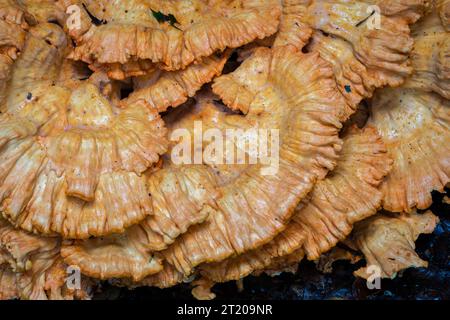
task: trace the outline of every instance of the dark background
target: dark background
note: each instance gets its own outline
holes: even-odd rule
[[[333,274],[323,274],[317,271],[313,262],[302,261],[296,274],[285,274],[275,277],[270,277],[265,275],[257,277],[250,276],[244,279],[244,290],[239,292],[235,282],[214,285],[213,291],[219,299],[250,300],[259,299],[315,300],[319,299],[356,300],[366,299],[373,300],[450,300],[450,265],[449,261],[450,243],[450,206],[442,202],[444,195],[436,192],[432,194],[434,202],[431,208],[434,214],[439,216],[440,221],[433,234],[420,236],[416,242],[416,250],[421,258],[429,262],[429,268],[413,268],[405,270],[395,279],[382,281],[380,290],[368,290],[365,280],[356,278],[351,273],[365,264],[364,260],[354,265],[344,261],[338,261],[333,264]],[[190,292],[191,288],[187,283],[168,289],[151,288],[147,287],[130,290],[123,288],[114,287],[105,282],[99,292],[94,295],[94,299],[121,300],[138,300],[193,299]]]

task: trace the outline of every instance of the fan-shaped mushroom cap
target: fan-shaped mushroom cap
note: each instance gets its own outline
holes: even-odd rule
[[[217,183],[215,177],[209,168],[203,165],[180,167],[169,164],[164,168],[150,175],[147,180],[147,189],[152,198],[153,214],[141,223],[128,229],[123,235],[111,236],[100,239],[90,239],[63,247],[61,253],[67,263],[79,266],[83,273],[93,277],[105,279],[113,277],[118,278],[127,277],[137,281],[162,270],[161,260],[154,251],[164,249],[170,244],[181,234],[186,232],[190,226],[205,221],[207,212],[201,211],[206,204],[211,204],[218,195],[216,188]]]
[[[371,97],[375,89],[386,85],[397,86],[404,82],[405,78],[413,71],[410,66],[409,55],[413,47],[413,42],[408,25],[419,19],[425,11],[427,2],[423,0],[388,1],[368,1],[364,0],[351,2],[346,1],[310,0],[282,0],[283,11],[280,20],[280,27],[272,43],[273,47],[289,45],[300,50],[312,52],[319,52],[322,58],[332,64],[335,78],[339,89],[351,109],[350,114],[358,105],[362,99]],[[249,50],[245,50],[243,54],[247,54]]]
[[[450,24],[450,15],[444,15],[445,9],[450,12],[450,1],[446,0],[438,0],[432,8],[430,13],[419,23],[413,26],[412,33],[414,37],[414,48],[411,55],[412,66],[414,70],[413,74],[408,79],[404,86],[410,88],[414,88],[423,90],[436,92],[447,99],[450,99],[450,30],[445,30],[445,25]]]
[[[100,235],[124,230],[124,228],[138,222],[151,212],[150,200],[145,189],[144,178],[137,176],[159,158],[157,156],[165,151],[165,131],[161,120],[156,111],[152,111],[143,103],[137,103],[115,115],[106,101],[101,98],[93,85],[85,84],[71,93],[63,88],[54,88],[53,92],[35,102],[30,103],[14,118],[7,114],[2,117],[3,128],[1,158],[5,160],[1,173],[3,184],[1,189],[2,209],[4,216],[27,230],[35,230],[45,233],[53,231],[60,233],[67,237],[86,237],[90,235]],[[121,198],[115,198],[115,194],[120,194]],[[60,95],[54,95],[59,91]]]
[[[235,48],[250,42],[258,38],[263,38],[276,32],[278,26],[280,11],[278,0],[263,0],[217,1],[209,0],[181,1],[165,0],[148,2],[140,0],[114,1],[97,1],[85,0],[86,9],[101,22],[98,26],[93,24],[86,32],[76,37],[78,45],[72,55],[72,59],[81,59],[90,63],[119,63],[124,64],[130,61],[147,60],[160,64],[168,70],[177,70],[227,47]]]
[[[411,89],[384,89],[375,95],[372,104],[372,114],[368,124],[376,127],[386,144],[389,155],[394,161],[393,168],[381,186],[383,194],[383,207],[387,210],[394,212],[409,212],[415,207],[422,209],[429,207],[432,202],[431,191],[436,190],[441,191],[450,180],[450,129],[449,125],[450,117],[450,102],[433,93],[428,93]]]
[[[38,261],[34,263],[36,267],[33,269],[33,276],[26,273],[19,278],[19,287],[22,291],[22,298],[33,300],[75,300],[85,300],[90,299],[95,282],[78,273],[77,269],[70,269],[63,261],[59,255],[53,259],[46,257],[42,258],[42,262]],[[75,279],[72,284],[70,277],[72,275],[81,278]],[[44,286],[38,289],[38,284]],[[52,261],[51,265],[48,261]]]
[[[68,299],[79,298],[83,299],[88,298],[88,293],[91,282],[80,275],[80,287],[71,289],[66,281],[67,275],[66,269],[68,266],[64,264],[59,254],[60,250],[60,238],[46,238],[35,235],[16,229],[3,219],[0,219],[0,248],[4,256],[6,257],[1,265],[0,288],[0,297],[8,297],[6,298],[20,297],[26,299]]]
[[[16,298],[34,300],[58,300],[89,299],[92,292],[92,282],[81,275],[80,282],[80,287],[72,288],[66,283],[67,273],[67,266],[63,264],[61,259],[49,254],[43,254],[33,260],[33,265],[30,270],[23,272],[14,272],[9,268],[5,266],[0,266],[0,299],[11,299]]]
[[[363,252],[368,265],[356,271],[355,275],[363,278],[367,278],[374,274],[374,270],[373,266],[378,267],[380,272],[379,276],[383,278],[394,278],[399,271],[411,267],[427,267],[427,262],[421,259],[415,252],[415,241],[421,233],[432,233],[439,219],[429,211],[423,214],[414,213],[406,214],[379,214],[363,221],[356,225],[352,235],[346,243]]]
[[[229,54],[226,52],[219,54],[214,54],[209,57],[205,57],[200,62],[191,64],[182,70],[168,71],[161,70],[155,64],[148,60],[131,61],[124,64],[117,63],[111,64],[93,64],[89,65],[90,69],[96,72],[100,71],[106,73],[109,78],[117,80],[124,80],[133,76],[134,87],[135,91],[139,90],[139,94],[136,93],[135,97],[139,95],[156,103],[151,103],[159,106],[168,103],[172,103],[176,106],[179,105],[178,100],[187,95],[193,96],[202,85],[211,81],[213,77],[220,74]],[[156,98],[157,93],[162,95],[160,103]],[[171,100],[161,100],[165,98],[171,98]],[[159,80],[161,87],[157,86]],[[176,92],[170,93],[171,89]],[[161,88],[164,84],[167,87]]]
[[[22,272],[30,269],[32,264],[31,260],[32,256],[38,252],[51,251],[59,246],[59,240],[56,238],[44,238],[29,234],[13,228],[8,222],[0,218],[0,248],[3,253],[3,259],[4,263],[8,263],[10,267],[16,272]]]
[[[162,252],[168,261],[185,274],[191,273],[192,269],[201,263],[219,261],[255,248],[269,241],[284,228],[299,200],[305,197],[318,178],[323,178],[327,171],[334,168],[341,145],[337,133],[341,125],[340,120],[345,104],[336,89],[329,66],[316,54],[303,55],[284,46],[273,50],[264,48],[258,50],[233,73],[216,79],[213,89],[230,107],[241,96],[246,103],[242,107],[246,115],[231,114],[215,103],[213,97],[200,98],[190,115],[182,115],[180,123],[170,129],[195,127],[195,121],[201,121],[205,128],[217,128],[223,132],[227,129],[239,129],[244,130],[255,128],[270,130],[279,130],[279,169],[267,174],[262,173],[263,164],[244,164],[218,165],[208,162],[216,171],[221,181],[219,190],[222,195],[213,206],[204,209],[210,213],[205,223],[193,227],[166,250]]]
[[[43,135],[41,142],[46,148],[49,157],[58,172],[65,172],[67,179],[68,187],[67,194],[88,201],[92,202],[99,175],[122,170],[140,174],[159,160],[159,155],[166,151],[166,144],[164,125],[156,111],[150,110],[147,104],[142,101],[137,101],[120,110],[116,109],[102,96],[94,85],[86,83],[73,90],[70,95],[66,97],[66,117],[63,131],[55,134]]]
[[[95,234],[99,236],[116,232],[122,232],[128,227],[139,222],[153,211],[145,186],[145,179],[140,175],[159,160],[159,155],[165,153],[167,146],[166,131],[157,111],[141,100],[122,105],[120,109],[105,98],[91,82],[80,82],[69,87],[54,86],[58,76],[57,69],[60,65],[65,38],[61,29],[53,24],[40,24],[31,30],[23,53],[15,64],[3,113],[0,117],[0,157],[2,161],[0,168],[0,198],[2,214],[16,225],[28,231],[37,231],[47,234],[56,232],[70,238],[85,238]],[[41,69],[48,65],[47,73]]]
[[[187,101],[188,97],[193,97],[197,91],[201,88],[203,84],[210,82],[216,76],[220,75],[229,55],[226,53],[219,56],[212,55],[211,57],[204,58],[202,62],[198,64],[193,64],[182,70],[172,72],[159,70],[144,76],[134,79],[135,91],[131,93],[129,97],[122,102],[127,103],[141,99],[145,100],[154,108],[160,112],[166,111],[169,106],[175,107]]]
[[[337,166],[324,180],[317,182],[311,194],[309,199],[304,200],[297,208],[291,220],[284,231],[267,244],[261,247],[237,257],[200,267],[202,275],[217,282],[236,280],[247,275],[256,270],[260,270],[265,268],[278,269],[283,265],[289,265],[300,260],[305,253],[310,260],[316,260],[322,253],[327,251],[346,238],[350,233],[355,223],[375,213],[381,204],[382,194],[376,189],[389,170],[392,161],[388,158],[384,144],[374,129],[369,127],[362,130],[352,127],[344,138],[343,148]]]
[[[355,108],[362,99],[371,96],[375,88],[387,85],[394,86],[399,86],[412,71],[408,58],[413,46],[413,42],[408,25],[416,21],[423,13],[425,9],[426,1],[422,0],[388,1],[323,1],[308,1],[299,18],[303,25],[307,25],[314,30],[312,41],[307,50],[312,51],[318,51],[324,59],[332,64],[338,87],[351,107]]]
[[[150,274],[156,273],[162,270],[161,259],[153,256],[153,253],[148,251],[140,241],[139,236],[139,231],[127,232],[123,234],[114,235],[82,241],[63,247],[61,253],[67,264],[74,265],[80,268],[81,272],[89,276],[102,279],[128,277],[133,278],[133,280],[138,281]]]
[[[382,194],[378,191],[378,187],[390,170],[392,164],[383,141],[373,127],[367,127],[361,131],[353,127],[344,139],[344,147],[336,170],[332,171],[324,181],[318,183],[312,194],[310,202],[295,215],[294,221],[302,226],[305,239],[303,246],[309,260],[316,260],[320,254],[329,250],[348,235],[356,222],[376,213],[381,204]]]
[[[154,163],[165,150],[166,144],[164,125],[156,112],[140,101],[121,110],[114,110],[93,85],[86,83],[71,92],[66,89],[56,87],[38,100],[30,102],[16,115],[2,114],[2,148],[0,156],[4,161],[1,172],[2,181],[1,194],[3,215],[26,230],[36,230],[43,233],[57,232],[66,237],[82,238],[122,231],[127,227],[140,221],[152,211],[149,197],[146,191],[144,178],[138,176]]]

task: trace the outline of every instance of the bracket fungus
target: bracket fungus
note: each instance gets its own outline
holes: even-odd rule
[[[381,205],[382,195],[377,188],[389,171],[391,163],[382,140],[373,128],[368,127],[362,130],[353,128],[343,137],[344,144],[336,168],[328,174],[324,180],[317,182],[310,196],[299,204],[285,230],[265,245],[242,255],[218,263],[204,265],[201,269],[201,274],[214,281],[219,282],[239,279],[255,271],[273,267],[274,262],[280,265],[293,263],[289,256],[302,258],[304,254],[311,260],[315,260],[349,235],[355,223],[376,213]]]
[[[411,59],[413,70],[413,74],[407,80],[404,87],[418,89],[439,94],[447,99],[450,99],[450,30],[448,26],[450,23],[450,1],[446,0],[436,0],[431,6],[427,15],[412,28],[412,34],[414,38],[414,47],[411,55]]]
[[[449,63],[450,0],[0,0],[0,299],[89,299],[102,282],[131,289],[142,286],[166,288],[185,283],[196,299],[214,299],[213,284],[237,279],[242,290],[244,276],[302,271],[298,262],[311,259],[321,272],[332,272],[332,262],[343,258],[355,262],[365,257],[367,265],[353,272],[356,277],[367,278],[371,267],[379,267],[380,277],[393,278],[406,268],[427,266],[414,249],[419,234],[432,232],[440,220],[431,213],[432,191],[443,192],[450,184],[450,80]],[[68,270],[76,270],[77,286],[69,285]]]
[[[436,94],[419,91],[412,89],[386,89],[375,96],[372,105],[372,115],[368,122],[375,127],[383,138],[386,144],[388,152],[394,161],[393,168],[381,186],[383,194],[383,208],[393,212],[411,212],[413,208],[426,209],[432,204],[431,191],[437,190],[442,192],[450,177],[450,129],[449,125],[450,115],[450,102]]]
[[[93,282],[80,274],[79,287],[75,288],[71,288],[67,279],[67,266],[63,262],[60,255],[60,250],[61,240],[57,238],[46,238],[35,235],[16,229],[3,219],[0,219],[0,246],[2,253],[6,258],[0,261],[0,299],[9,299],[16,298],[45,300],[50,299],[54,300],[67,299],[85,299],[90,297]]]
[[[160,112],[166,111],[168,107],[176,107],[187,101],[189,97],[193,97],[198,90],[205,84],[213,80],[215,76],[220,75],[229,55],[230,54],[224,53],[218,56],[214,55],[203,59],[201,63],[190,65],[183,70],[173,71],[164,71],[159,69],[142,76],[133,78],[134,91],[122,102],[125,103],[141,99],[146,101],[152,107]]]
[[[419,24],[415,26],[416,44],[412,56],[412,64],[415,69],[411,76],[401,88],[384,90],[377,93],[372,102],[372,114],[369,121],[378,131],[385,141],[389,153],[394,161],[393,169],[382,185],[382,190],[384,194],[383,205],[384,209],[394,212],[411,212],[414,208],[427,209],[432,203],[431,192],[437,190],[442,192],[444,188],[450,181],[450,152],[449,148],[450,134],[449,120],[450,116],[450,107],[446,85],[449,58],[448,35],[441,24],[438,13],[442,6],[437,5],[438,0],[428,14]]]
[[[157,111],[151,108],[142,100],[118,107],[102,96],[97,87],[88,82],[79,82],[75,89],[54,84],[58,73],[52,71],[60,66],[58,50],[49,39],[49,34],[62,43],[62,30],[55,25],[41,24],[30,31],[30,41],[15,65],[9,91],[1,118],[1,144],[0,157],[2,161],[0,175],[2,183],[0,194],[3,216],[25,230],[41,232],[45,234],[58,233],[67,238],[83,238],[123,231],[127,227],[144,219],[152,210],[142,173],[152,166],[166,150],[167,143],[164,125]],[[41,60],[50,66],[48,72],[43,74]],[[118,199],[114,194],[122,194]]]
[[[202,210],[206,205],[211,204],[218,195],[216,188],[216,180],[211,171],[206,166],[180,167],[169,165],[149,176],[147,180],[147,189],[151,199],[153,214],[139,224],[128,229],[124,234],[86,240],[64,246],[61,253],[67,263],[79,266],[83,273],[98,278],[106,279],[111,277],[120,278],[130,278],[137,282],[145,277],[156,273],[162,270],[162,260],[157,251],[161,251],[174,242],[176,238],[187,231],[190,226],[203,222],[207,216]]]
[[[429,211],[422,214],[415,213],[405,214],[379,214],[361,222],[355,227],[355,231],[347,242],[348,244],[356,249],[361,250],[365,257],[368,266],[376,266],[380,268],[380,276],[384,278],[392,278],[396,276],[397,272],[412,267],[427,267],[427,262],[421,259],[414,250],[415,248],[415,241],[421,233],[431,233],[434,229],[439,219]],[[372,273],[364,267],[354,272],[356,275],[367,279]]]
[[[300,20],[304,25],[308,25],[313,31],[311,40],[306,49],[319,52],[324,59],[332,64],[334,73],[338,86],[350,107],[355,108],[362,99],[371,97],[376,88],[388,85],[395,86],[402,84],[407,76],[413,71],[410,65],[409,56],[413,48],[413,39],[410,33],[409,25],[418,20],[423,14],[426,8],[426,1],[363,1],[318,1],[304,1],[304,6]]]
[[[269,0],[213,1],[209,0],[183,1],[164,0],[156,1],[135,0],[117,1],[96,1],[86,0],[81,1],[88,12],[99,21],[98,25],[93,23],[84,33],[75,38],[77,46],[71,55],[72,59],[80,59],[89,63],[117,63],[124,64],[130,61],[147,60],[160,65],[166,70],[176,70],[184,68],[193,62],[197,62],[219,50],[238,47],[259,38],[263,38],[272,34],[277,31],[280,8],[277,0]]]
[[[316,180],[324,177],[328,171],[333,169],[342,143],[337,134],[342,125],[340,120],[345,104],[336,89],[329,65],[316,54],[302,54],[284,47],[274,49],[260,48],[234,72],[217,79],[212,88],[228,106],[242,110],[245,115],[223,114],[213,101],[201,99],[187,121],[201,119],[205,124],[211,121],[214,128],[219,122],[224,130],[227,128],[279,130],[279,166],[275,173],[265,175],[261,173],[262,164],[235,166],[229,170],[225,169],[222,184],[219,189],[222,195],[216,202],[216,206],[207,208],[209,215],[204,224],[193,227],[166,250],[162,252],[165,258],[181,272],[189,275],[195,267],[206,262],[220,261],[233,255],[244,253],[268,242],[277,234],[284,229],[298,201],[305,197],[312,188]],[[220,166],[217,167],[218,174],[222,175]]]

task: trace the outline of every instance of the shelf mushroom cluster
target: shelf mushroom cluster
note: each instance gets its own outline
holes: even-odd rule
[[[391,278],[410,266],[428,266],[414,251],[415,241],[421,233],[432,233],[439,220],[430,210],[432,191],[444,192],[450,176],[450,1],[446,0],[193,0],[0,0],[0,299],[89,299],[102,280],[131,288],[150,286],[165,288],[188,282],[196,299],[213,299],[212,285],[253,275],[296,271],[301,259],[313,260],[329,272],[334,258],[365,259],[367,265],[354,272],[356,277],[368,278],[371,265],[379,268],[381,277]],[[186,150],[207,154],[212,146],[196,139],[199,122],[204,132],[209,129],[224,136],[234,130],[243,134],[245,149],[238,139],[227,141],[227,154],[232,150],[243,150],[246,161],[219,162],[203,156],[199,161],[181,162],[174,156],[181,140],[173,138],[183,131]],[[277,150],[276,169],[268,174],[262,158],[251,147],[251,132],[272,132],[267,142]]]

